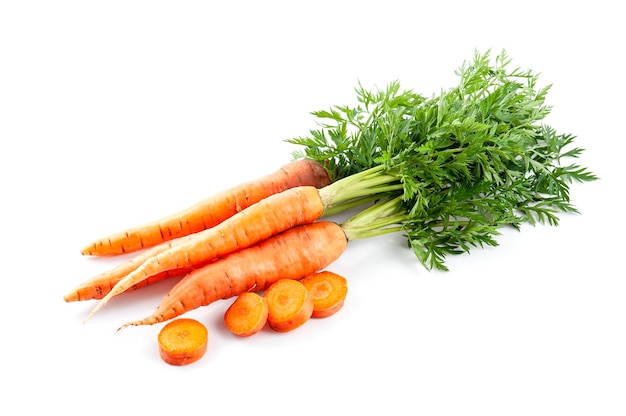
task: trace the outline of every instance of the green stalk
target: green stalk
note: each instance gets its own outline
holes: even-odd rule
[[[403,205],[402,195],[394,197],[390,197],[386,200],[377,203],[358,213],[346,221],[341,225],[348,241],[369,238],[390,233],[401,231],[403,222],[410,218]]]
[[[391,83],[385,89],[369,91],[358,85],[356,106],[337,106],[313,113],[319,120],[320,129],[312,130],[310,136],[287,140],[304,148],[294,154],[298,158],[305,157],[323,164],[332,176],[333,183],[319,191],[327,216],[363,205],[362,210],[344,223],[342,227],[349,241],[402,231],[419,261],[429,269],[447,270],[444,262],[447,255],[465,252],[472,246],[496,245],[495,237],[500,227],[512,225],[518,227],[522,222],[558,225],[558,212],[577,212],[570,201],[569,184],[596,180],[596,175],[577,164],[562,164],[562,159],[579,157],[583,149],[569,148],[576,136],[558,133],[541,122],[551,111],[544,101],[550,87],[536,88],[538,77],[529,71],[508,67],[511,61],[505,51],[493,58],[488,51],[482,54],[476,52],[472,62],[465,62],[456,72],[460,79],[457,86],[427,98],[410,90],[401,90],[398,82]]]
[[[401,191],[404,187],[397,176],[386,174],[383,165],[379,165],[374,167],[339,180],[321,189],[319,193],[325,208],[324,216],[326,216],[334,214],[375,199],[384,194],[395,191]]]

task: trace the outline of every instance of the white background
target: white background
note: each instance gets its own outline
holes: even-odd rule
[[[31,414],[36,409],[67,414],[242,414],[253,411],[278,415],[367,414],[404,415],[626,415],[626,274],[623,267],[624,103],[623,15],[615,2],[484,1],[462,2],[387,2],[358,1],[268,2],[136,1],[7,1],[0,3],[0,149],[2,289],[0,295],[1,414]],[[124,322],[149,315],[171,285],[171,281],[115,298],[87,324],[81,323],[95,303],[65,303],[61,297],[76,284],[128,258],[96,259],[80,256],[79,249],[94,238],[171,213],[213,193],[270,172],[290,160],[293,147],[283,140],[307,134],[315,121],[309,113],[337,104],[355,104],[353,88],[359,81],[372,88],[395,80],[425,95],[456,85],[454,71],[477,50],[498,52],[505,48],[517,66],[541,73],[540,84],[554,84],[547,101],[554,108],[547,122],[559,131],[578,135],[576,144],[586,149],[580,162],[603,178],[598,182],[572,186],[572,198],[582,215],[564,215],[560,227],[524,226],[521,232],[504,231],[499,246],[448,259],[450,273],[426,272],[397,236],[354,242],[331,269],[349,278],[349,292],[344,309],[332,318],[312,321],[288,335],[265,331],[252,338],[238,339],[225,330],[221,320],[228,300],[188,313],[208,325],[210,348],[203,359],[190,367],[169,367],[158,358],[156,338],[160,326],[115,330]]]

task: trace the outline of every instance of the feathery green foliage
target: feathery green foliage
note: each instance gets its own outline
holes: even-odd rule
[[[550,86],[538,89],[538,76],[529,71],[510,67],[511,61],[504,50],[492,60],[489,52],[476,52],[472,61],[463,63],[456,73],[460,81],[456,87],[428,97],[401,88],[399,82],[392,82],[384,90],[368,91],[361,84],[355,89],[358,103],[355,107],[339,106],[312,113],[318,120],[319,129],[312,130],[309,137],[294,138],[287,141],[302,147],[293,156],[316,160],[325,165],[333,180],[327,191],[327,215],[373,200],[379,200],[343,224],[348,239],[366,238],[384,233],[402,231],[419,260],[425,267],[446,270],[445,255],[466,252],[473,246],[497,246],[496,237],[501,227],[508,225],[518,228],[521,223],[558,225],[560,212],[577,212],[570,200],[569,185],[574,182],[585,182],[597,179],[594,174],[577,164],[561,164],[566,159],[578,158],[583,150],[579,148],[568,149],[576,137],[569,134],[559,134],[541,121],[551,112],[545,101]]]

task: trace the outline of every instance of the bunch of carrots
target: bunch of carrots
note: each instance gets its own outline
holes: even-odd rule
[[[263,302],[272,298],[272,286],[282,281],[302,282],[331,265],[347,248],[350,241],[392,233],[402,233],[420,263],[428,269],[446,270],[445,256],[467,252],[474,246],[494,245],[500,228],[507,226],[519,229],[522,223],[558,225],[558,212],[578,212],[570,201],[569,184],[596,180],[597,176],[578,164],[564,164],[563,160],[580,157],[582,148],[568,149],[576,137],[559,133],[542,122],[551,110],[544,102],[549,88],[537,89],[538,77],[531,72],[510,67],[511,60],[504,51],[493,59],[490,52],[478,53],[458,69],[459,85],[428,98],[409,90],[402,91],[397,81],[381,90],[371,91],[357,87],[357,107],[339,106],[312,113],[319,118],[319,129],[311,131],[311,136],[287,140],[300,147],[293,161],[269,175],[225,191],[169,217],[99,239],[81,250],[84,255],[107,256],[143,250],[134,258],[79,285],[65,296],[66,302],[99,299],[88,320],[114,296],[174,276],[182,277],[149,317],[124,323],[121,327],[162,323],[218,300],[237,297],[224,318],[234,328],[235,309],[253,311],[259,326],[266,321],[278,328]],[[342,224],[332,221],[333,215],[352,208],[358,212]],[[286,299],[301,299],[309,291],[290,292]],[[233,332],[256,333],[257,325]],[[305,315],[314,313],[309,301]],[[265,292],[262,298],[251,295]]]

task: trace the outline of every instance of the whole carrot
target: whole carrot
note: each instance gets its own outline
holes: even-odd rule
[[[317,189],[311,186],[303,186],[294,188],[270,196],[240,212],[214,227],[192,235],[164,250],[160,250],[159,246],[151,250],[159,253],[150,256],[124,277],[116,282],[113,287],[99,302],[85,320],[88,320],[113,297],[125,291],[130,287],[168,270],[198,267],[218,258],[250,246],[297,225],[309,223],[316,220],[323,214],[324,204]]]
[[[327,266],[337,259],[347,248],[347,239],[341,227],[335,222],[321,221],[295,227],[243,250],[235,252],[190,273],[177,283],[165,297],[152,315],[144,319],[126,323],[120,329],[129,326],[150,325],[170,320],[184,313],[202,306],[206,306],[218,300],[232,297],[248,291],[261,292],[280,279],[289,279],[298,280]]]
[[[317,162],[309,160],[298,160],[285,165],[276,171],[256,180],[244,183],[214,195],[172,215],[101,238],[89,244],[81,250],[81,254],[98,256],[122,254],[154,246],[161,243],[210,228],[220,223],[249,206],[269,196],[297,186],[311,186],[319,188],[328,185],[330,181],[327,171]]]

